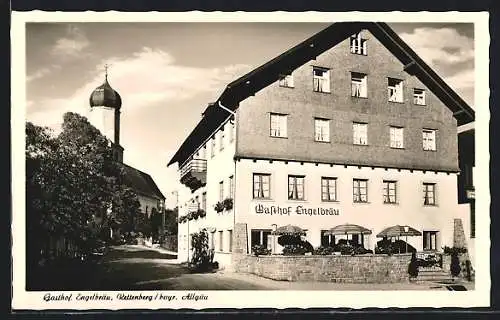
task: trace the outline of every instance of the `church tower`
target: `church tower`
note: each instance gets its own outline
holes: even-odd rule
[[[123,162],[123,148],[120,144],[120,110],[122,103],[120,95],[109,84],[108,79],[107,64],[105,67],[105,78],[104,83],[95,89],[92,93],[89,100],[91,111],[90,109],[89,120],[96,128],[100,130],[102,134],[112,141],[113,155],[113,159],[119,162]]]

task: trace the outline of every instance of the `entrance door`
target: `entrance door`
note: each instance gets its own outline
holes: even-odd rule
[[[426,251],[436,251],[437,249],[437,237],[438,231],[423,231],[423,250]]]

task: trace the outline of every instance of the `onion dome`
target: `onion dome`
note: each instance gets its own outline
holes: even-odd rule
[[[121,96],[112,88],[108,82],[107,77],[107,72],[106,74],[104,83],[95,89],[92,93],[89,100],[91,107],[104,107],[109,108],[120,109],[122,104]]]

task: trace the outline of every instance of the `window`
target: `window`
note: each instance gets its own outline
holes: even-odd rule
[[[359,179],[353,179],[353,201],[356,202],[367,202],[367,181],[369,180]]]
[[[303,176],[288,176],[288,199],[291,200],[304,200],[304,183],[305,177]]]
[[[330,140],[330,128],[329,123],[330,125],[330,120],[326,119],[322,119],[316,118],[315,121],[315,141],[322,142],[329,142]]]
[[[353,97],[357,97],[366,98],[367,96],[367,75],[362,73],[352,72],[351,75],[351,96]]]
[[[436,130],[426,129],[425,128],[422,132],[423,136],[423,150],[426,151],[436,151]]]
[[[336,195],[336,184],[337,180],[336,178],[322,177],[321,182],[321,189],[322,187],[321,193],[321,197],[322,201],[335,201],[337,200]]]
[[[234,177],[232,174],[229,178],[229,197],[232,198],[234,197]]]
[[[267,248],[270,243],[268,243],[268,238],[271,234],[271,230],[265,230],[267,229],[262,230],[252,229],[251,232],[251,245],[252,247],[256,245],[261,245]]]
[[[367,145],[367,124],[365,123],[353,123],[353,143],[359,145]]]
[[[220,150],[221,152],[224,148],[224,146],[225,132],[223,127],[219,134],[219,138]]]
[[[229,129],[229,138],[230,142],[233,142],[234,141],[235,131],[235,127],[234,122],[233,124],[231,120],[230,122]]]
[[[195,200],[195,203],[197,207],[197,209],[200,209],[200,203],[199,196],[196,196],[194,202]]]
[[[273,137],[287,137],[287,116],[288,115],[271,113],[270,118],[270,136]]]
[[[435,184],[433,183],[424,183],[423,185],[424,201],[424,205],[428,205],[432,206],[436,204],[435,193]]]
[[[388,204],[392,204],[396,203],[397,200],[396,195],[396,181],[383,181],[383,191],[384,203]]]
[[[335,236],[333,235],[326,235],[324,234],[328,231],[326,230],[321,230],[321,246],[325,247],[328,246],[333,246],[335,243]]]
[[[320,92],[329,93],[330,91],[330,70],[323,68],[314,67],[313,70],[313,91],[316,92]]]
[[[223,252],[224,247],[223,246],[223,231],[219,231],[218,234],[219,232],[219,240],[218,238],[219,250],[221,252]]]
[[[350,49],[351,53],[356,54],[363,55],[367,55],[367,40],[361,37],[361,33],[357,33],[357,34],[351,36],[350,39]]]
[[[390,147],[393,148],[398,148],[400,149],[404,147],[404,129],[400,127],[396,127],[392,126],[390,128]]]
[[[207,199],[207,194],[208,193],[204,192],[202,194],[202,200],[201,207],[206,213]]]
[[[279,81],[279,86],[284,87],[293,88],[294,86],[293,75],[281,75]]]
[[[388,78],[388,101],[393,102],[403,102],[403,81],[401,80],[392,78]]]
[[[232,230],[228,230],[228,252],[232,252],[232,241],[233,243],[232,234],[233,234]]]
[[[216,146],[215,135],[213,138],[212,136],[211,143],[211,157],[213,158],[215,154],[215,150]]]
[[[270,197],[270,174],[253,174],[253,198],[256,199],[269,199]]]
[[[221,181],[219,183],[219,201],[221,201],[221,203],[224,199],[224,183],[225,182]]]
[[[423,250],[437,250],[437,231],[423,231]]]
[[[425,90],[421,89],[414,88],[413,93],[413,103],[416,105],[424,105],[426,104],[425,97]]]

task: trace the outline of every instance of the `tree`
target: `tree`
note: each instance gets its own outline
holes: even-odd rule
[[[178,209],[176,206],[173,210],[171,209],[166,209],[165,212],[165,222],[164,227],[165,231],[165,235],[177,235],[178,233],[178,220],[177,222],[178,214]]]
[[[86,255],[103,241],[109,241],[109,228],[114,227],[130,233],[134,228],[135,219],[139,211],[139,203],[134,192],[123,184],[123,168],[112,159],[112,150],[110,141],[88,122],[86,118],[74,113],[66,113],[63,117],[62,132],[57,136],[47,129],[28,122],[26,126],[26,188],[27,248],[28,262],[33,264],[45,259],[50,259],[54,247],[53,242],[63,238],[65,243],[70,243],[75,255]],[[62,248],[57,251],[63,255],[68,253]]]

